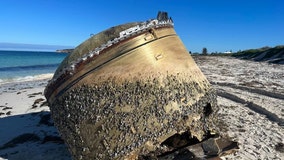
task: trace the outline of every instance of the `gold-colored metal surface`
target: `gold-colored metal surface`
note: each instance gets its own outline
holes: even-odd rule
[[[172,151],[185,144],[171,145],[172,139],[181,136],[187,136],[188,141],[201,141],[205,139],[209,132],[215,129],[214,124],[218,108],[216,100],[216,95],[206,78],[202,73],[171,26],[157,28],[153,27],[143,32],[131,36],[105,49],[98,55],[77,64],[73,74],[64,74],[47,87],[47,96],[53,118],[74,159],[139,159],[152,156],[157,157],[167,152]],[[71,54],[64,62],[75,61],[67,59],[73,56]],[[77,50],[84,50],[79,47]]]

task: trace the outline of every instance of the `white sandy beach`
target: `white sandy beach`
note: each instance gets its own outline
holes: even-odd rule
[[[195,60],[214,88],[216,88],[218,95],[218,103],[221,107],[220,114],[220,119],[223,126],[221,130],[223,135],[227,135],[239,143],[240,150],[234,154],[223,157],[223,159],[284,159],[284,82],[284,65],[270,64],[263,62],[254,62],[225,57],[216,57],[194,56]],[[27,159],[31,160],[46,159],[44,160],[58,159],[69,160],[71,157],[65,145],[59,135],[50,118],[49,109],[46,104],[46,100],[43,95],[44,88],[51,76],[32,81],[2,84],[0,86],[0,159],[18,160]]]
[[[240,148],[238,152],[233,155],[229,155],[223,158],[226,159],[242,159],[247,160],[262,159],[284,159],[284,90],[284,65],[270,64],[263,62],[256,62],[243,60],[227,57],[195,56],[194,58],[196,62],[218,93],[218,103],[221,107],[220,114],[220,118],[226,126],[223,133],[225,133],[234,140],[238,142]]]
[[[34,81],[27,81],[19,83],[2,84],[0,87],[1,92],[0,95],[0,146],[0,159],[19,160],[31,160],[48,159],[46,160],[56,159],[69,160],[71,157],[65,145],[59,135],[50,118],[49,108],[46,104],[46,100],[43,94],[44,88],[52,75],[41,77]]]

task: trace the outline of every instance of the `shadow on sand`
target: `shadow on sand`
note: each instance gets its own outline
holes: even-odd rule
[[[54,126],[49,112],[45,111],[41,111],[43,112],[38,112],[11,116],[0,118],[0,159],[2,158],[11,160],[26,159],[62,159],[67,160],[71,159],[71,157],[64,142],[60,137],[57,130]]]

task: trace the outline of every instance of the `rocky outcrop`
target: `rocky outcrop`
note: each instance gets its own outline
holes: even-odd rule
[[[61,50],[56,50],[56,52],[61,53],[68,53],[68,54],[72,53],[74,49],[59,49]]]

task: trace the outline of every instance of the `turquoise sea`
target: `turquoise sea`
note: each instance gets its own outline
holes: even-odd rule
[[[46,52],[26,51],[0,51],[0,84],[3,83],[11,82],[16,81],[33,80],[34,77],[40,77],[41,75],[52,74],[54,73],[56,69],[62,61],[67,55],[67,54],[58,53],[54,52]]]

